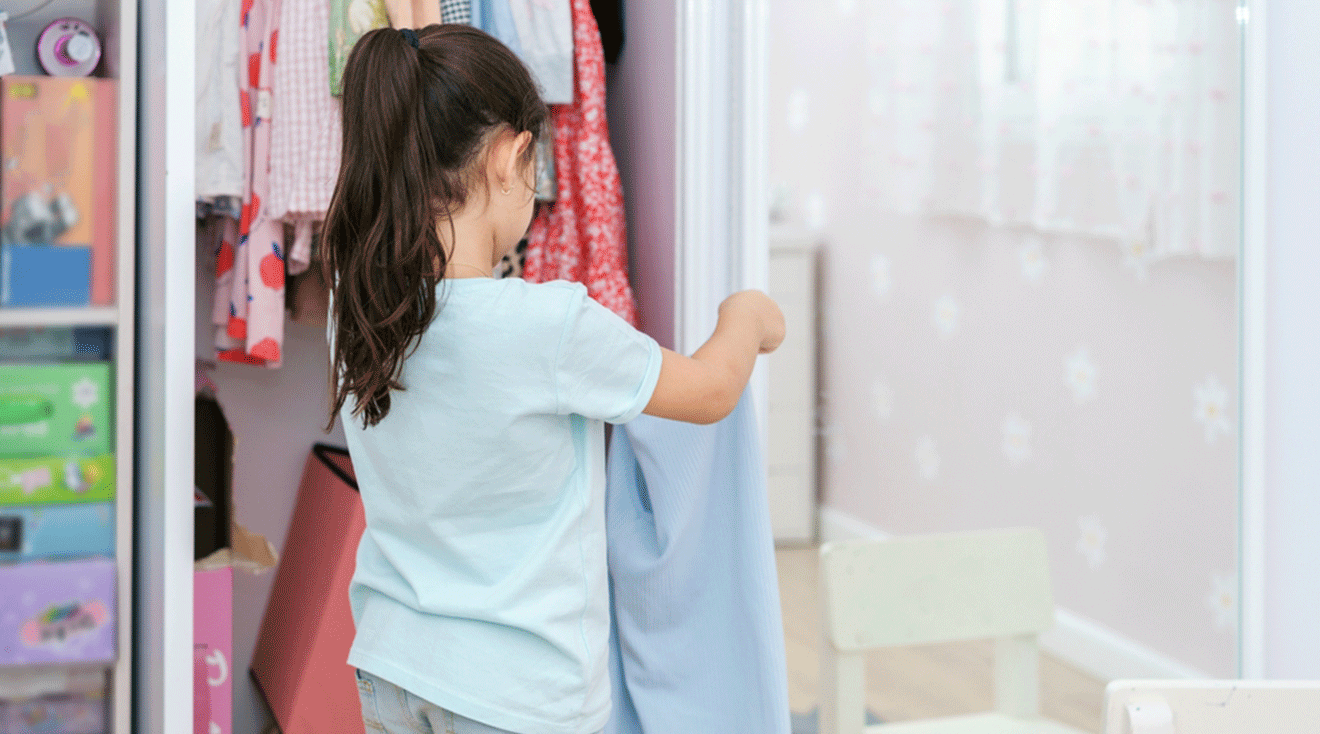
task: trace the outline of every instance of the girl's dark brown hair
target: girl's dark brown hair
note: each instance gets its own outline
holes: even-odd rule
[[[342,78],[343,147],[340,172],[321,236],[325,280],[332,288],[331,423],[351,396],[354,416],[369,428],[389,412],[391,391],[405,389],[399,379],[403,362],[438,312],[437,292],[447,261],[436,227],[464,207],[471,192],[484,190],[487,141],[501,128],[540,137],[548,113],[525,66],[504,44],[476,28],[455,24],[430,26],[415,32],[416,47],[399,29],[377,29],[364,34],[349,55]],[[524,164],[531,164],[535,145],[526,146]]]

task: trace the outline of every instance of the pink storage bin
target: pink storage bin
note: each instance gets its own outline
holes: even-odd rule
[[[355,569],[357,546],[366,524],[352,466],[345,450],[317,444],[307,460],[278,571],[265,613],[252,664],[252,674],[284,734],[362,734],[364,729],[353,669],[346,662],[355,632],[348,599],[348,587]]]

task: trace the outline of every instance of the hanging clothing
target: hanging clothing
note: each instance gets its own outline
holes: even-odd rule
[[[572,0],[576,86],[573,106],[552,106],[558,201],[538,215],[531,226],[524,278],[536,282],[563,279],[585,283],[593,298],[636,326],[636,306],[628,279],[623,194],[618,168],[609,143],[605,104],[605,76],[601,41],[588,0]]]
[[[326,0],[285,0],[281,13],[281,27],[285,29],[280,45],[281,63],[275,67],[273,86],[275,124],[272,129],[270,143],[270,213],[273,218],[286,220],[294,225],[294,239],[289,251],[289,271],[295,275],[304,271],[310,263],[313,224],[325,217],[339,172],[342,132],[339,104],[330,92],[328,36],[330,7]]]
[[[571,104],[573,100],[573,27],[570,0],[506,0],[516,27],[520,48],[520,57],[532,73],[540,88],[543,100],[548,104]]]
[[[241,197],[244,190],[243,129],[239,98],[241,44],[240,39],[240,0],[198,0],[197,8],[196,87],[196,194],[199,199],[212,200],[217,197]]]
[[[733,413],[715,425],[702,426],[643,416],[613,431],[607,470],[606,527],[613,624],[610,643],[613,710],[604,734],[757,732],[761,734],[789,734],[790,724],[784,641],[773,540],[757,424],[749,395],[745,394]]]
[[[240,92],[240,106],[243,117],[248,179],[240,221],[228,220],[217,256],[217,300],[228,295],[228,306],[222,314],[218,302],[212,312],[219,327],[216,343],[219,359],[279,367],[283,339],[285,270],[282,221],[272,216],[268,205],[272,103],[271,85],[277,59],[278,33],[282,0],[246,0],[242,20],[247,61],[246,88]]]
[[[331,95],[340,96],[343,70],[349,54],[359,38],[370,30],[389,27],[390,23],[384,0],[330,0],[329,37],[329,75]]]
[[[471,24],[499,40],[521,58],[522,50],[517,28],[512,15],[509,0],[471,0]]]
[[[602,41],[604,56],[606,63],[612,64],[616,63],[622,51],[625,37],[624,10],[624,0],[591,0],[591,8],[599,29]]]
[[[471,7],[472,3],[471,0],[441,0],[440,6],[442,22],[448,24],[471,24],[472,16]]]

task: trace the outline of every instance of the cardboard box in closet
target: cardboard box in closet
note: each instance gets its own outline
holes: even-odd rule
[[[277,574],[263,619],[252,664],[252,673],[283,734],[362,734],[364,728],[354,672],[346,662],[355,632],[347,593],[355,567],[357,546],[365,527],[365,517],[349,455],[344,449],[317,444],[306,463]]]
[[[234,438],[218,402],[208,397],[198,397],[195,406],[195,493],[204,494],[212,500],[210,514],[198,513],[194,555],[205,552],[205,557],[195,560],[194,597],[194,734],[233,734],[233,582],[235,569],[258,573],[274,567],[277,562],[275,551],[267,539],[244,528],[235,521],[232,488]],[[214,519],[213,527],[203,527],[207,517]]]

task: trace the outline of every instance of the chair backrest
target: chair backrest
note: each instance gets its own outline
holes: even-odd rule
[[[839,652],[858,651],[871,648],[927,644],[978,639],[1019,637],[1037,634],[1053,626],[1054,614],[1044,536],[1036,529],[1015,529],[829,543],[821,548],[821,582],[827,639]]]
[[[1320,681],[1148,680],[1121,680],[1111,682],[1106,689],[1104,734],[1291,734],[1320,731]]]

